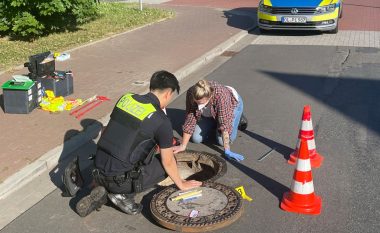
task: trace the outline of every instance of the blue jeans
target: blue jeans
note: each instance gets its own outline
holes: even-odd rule
[[[223,146],[223,141],[221,133],[217,130],[217,120],[211,117],[202,117],[200,121],[196,125],[194,133],[192,135],[191,140],[195,143],[201,143],[207,141],[211,139],[211,137],[216,137],[216,139],[219,145]],[[240,95],[238,95],[238,104],[234,111],[233,127],[232,132],[230,136],[230,142],[232,142],[236,139],[237,135],[238,127],[242,113],[243,113],[244,105],[243,101]]]

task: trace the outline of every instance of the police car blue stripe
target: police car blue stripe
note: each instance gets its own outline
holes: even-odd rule
[[[272,6],[273,7],[318,7],[322,1],[323,0],[271,0]]]

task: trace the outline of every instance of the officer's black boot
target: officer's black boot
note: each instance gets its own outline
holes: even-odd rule
[[[245,117],[243,113],[242,114],[239,122],[238,129],[242,131],[246,129],[248,125],[248,121],[246,117]]]
[[[88,215],[93,211],[98,209],[107,202],[107,192],[103,186],[98,186],[93,189],[89,195],[84,197],[77,203],[76,208],[77,213],[82,217],[84,217]]]
[[[128,195],[122,194],[113,194],[109,193],[108,196],[109,199],[121,210],[127,214],[131,215],[135,215],[139,214],[142,210],[142,206],[140,203],[136,203],[134,200],[134,197],[129,197]]]
[[[80,172],[79,167],[78,161],[78,157],[76,157],[76,158],[72,160],[64,170],[63,179],[64,186],[66,191],[65,195],[72,196],[70,197],[74,196],[83,184],[83,179]]]

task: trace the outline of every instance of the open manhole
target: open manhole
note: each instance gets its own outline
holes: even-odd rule
[[[180,175],[182,179],[194,180],[203,181],[214,181],[222,176],[226,173],[227,169],[226,161],[220,157],[206,152],[199,152],[190,150],[186,150],[175,155]],[[170,177],[169,177],[164,180],[157,185],[164,186],[168,186],[174,184]]]
[[[154,219],[161,225],[172,230],[186,232],[202,232],[209,231],[221,228],[231,224],[239,218],[243,211],[242,204],[242,200],[239,194],[232,188],[218,183],[206,182],[198,189],[202,190],[202,196],[194,200],[184,202],[178,201],[172,201],[171,198],[177,196],[179,192],[177,188],[173,185],[166,188],[153,197],[150,204],[150,208]]]

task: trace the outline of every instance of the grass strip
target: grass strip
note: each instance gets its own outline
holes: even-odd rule
[[[0,38],[0,71],[9,70],[14,66],[22,64],[27,61],[29,56],[38,53],[46,51],[60,52],[104,38],[123,32],[130,30],[134,28],[158,21],[166,18],[170,18],[174,16],[173,12],[160,9],[145,7],[143,11],[139,11],[139,5],[134,3],[99,3],[99,18],[91,22],[81,25],[74,31],[68,31],[60,33],[54,33],[47,36],[41,37],[33,41],[21,41],[11,40],[7,37]]]

